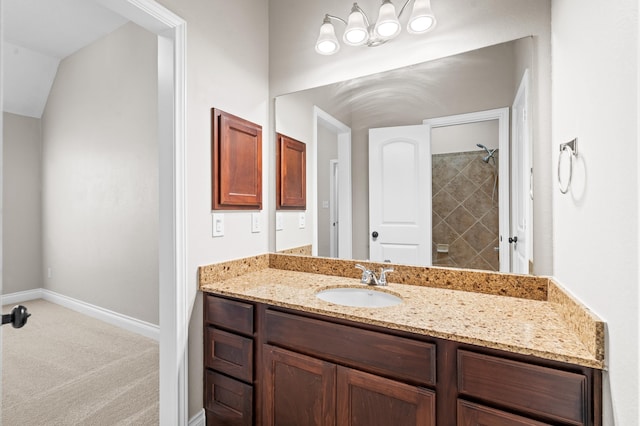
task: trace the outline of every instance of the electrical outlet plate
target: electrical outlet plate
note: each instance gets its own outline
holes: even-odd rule
[[[284,220],[283,213],[281,212],[276,212],[276,231],[279,231],[284,229]]]
[[[253,212],[251,215],[251,232],[253,233],[257,233],[261,232],[260,212]]]
[[[213,217],[212,223],[213,229],[212,236],[215,237],[220,237],[224,236],[224,214],[219,213],[215,213],[211,216]]]
[[[306,216],[305,212],[300,212],[299,215],[299,228],[301,229],[305,228],[306,224]]]

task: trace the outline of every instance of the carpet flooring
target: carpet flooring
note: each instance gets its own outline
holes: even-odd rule
[[[2,425],[157,425],[159,421],[159,350],[157,341],[135,334],[44,300],[36,300],[22,303],[32,315],[24,328],[14,329],[8,325],[3,327],[2,346]],[[8,313],[13,306],[3,306],[3,313]]]

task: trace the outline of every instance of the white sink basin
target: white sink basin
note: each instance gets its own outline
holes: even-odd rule
[[[322,300],[332,303],[346,306],[372,308],[393,306],[402,303],[402,299],[392,294],[367,288],[334,288],[320,291],[315,295]]]

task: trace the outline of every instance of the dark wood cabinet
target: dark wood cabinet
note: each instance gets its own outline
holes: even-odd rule
[[[587,377],[583,374],[570,372],[467,351],[459,350],[457,355],[458,365],[458,390],[461,395],[481,400],[517,411],[567,424],[578,425],[588,424]]]
[[[547,426],[551,424],[540,422],[520,416],[462,400],[458,400],[457,411],[457,426]]]
[[[435,426],[436,401],[435,392],[353,369],[342,367],[337,367],[337,425],[352,426],[386,426],[390,425],[423,426]]]
[[[335,425],[336,384],[336,365],[314,358],[268,345],[263,345],[264,369],[264,425],[269,426],[282,425],[307,425],[330,426]]]
[[[204,406],[208,425],[243,426],[251,426],[255,424],[255,404],[254,399],[255,365],[253,333],[254,325],[254,304],[223,298],[205,295],[204,300]]]
[[[247,384],[210,370],[205,369],[204,392],[204,406],[208,425],[245,426],[251,426],[254,424],[253,409],[253,387]]]
[[[338,365],[305,355],[264,344],[263,351],[265,373],[264,380],[264,424],[268,426],[296,425],[341,426],[386,426],[396,424],[406,426],[435,426],[435,393],[432,391]]]
[[[380,327],[304,312],[206,294],[204,298],[205,320],[205,405],[208,424],[303,425],[358,425],[487,426],[526,426],[561,425],[602,426],[602,388],[600,370]]]
[[[276,209],[281,210],[305,210],[306,206],[306,144],[284,135],[276,134],[277,143],[276,162]]]
[[[261,126],[220,110],[212,108],[212,210],[258,210],[262,208],[262,130]]]

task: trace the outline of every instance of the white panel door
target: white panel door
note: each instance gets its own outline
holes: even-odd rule
[[[369,129],[369,218],[370,260],[376,261],[430,266],[432,261],[431,252],[431,168],[430,125],[407,126]]]
[[[532,248],[531,218],[532,182],[531,176],[532,172],[530,161],[530,149],[527,110],[528,83],[528,72],[525,73],[512,106],[512,139],[511,162],[512,166],[511,177],[512,186],[511,201],[511,229],[509,238],[511,253],[511,273],[529,274],[529,261]]]

